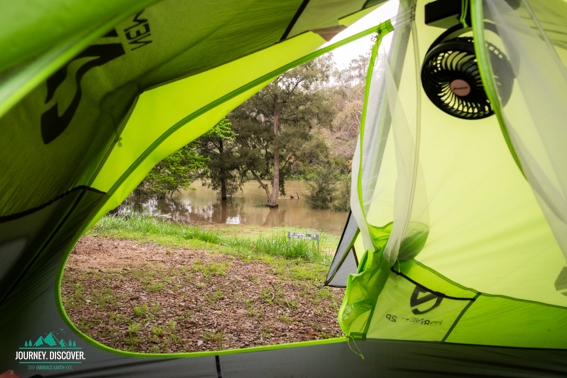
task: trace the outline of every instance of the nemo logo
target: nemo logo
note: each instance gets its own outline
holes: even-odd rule
[[[413,292],[410,301],[410,306],[412,309],[413,314],[417,315],[424,314],[430,311],[439,306],[443,299],[444,298],[440,295],[432,292],[420,286],[416,286]]]
[[[83,94],[81,83],[83,77],[93,68],[102,66],[113,60],[122,56],[126,53],[122,43],[114,42],[114,38],[119,37],[118,30],[114,29],[102,37],[103,43],[92,45],[88,47],[56,72],[47,80],[47,94],[44,106],[49,107],[41,116],[41,134],[44,144],[49,144],[60,136],[68,127],[72,121],[79,107]],[[130,50],[133,51],[152,43],[149,20],[141,17],[143,10],[133,17],[130,26],[123,30],[124,35],[127,39]],[[67,96],[66,106],[62,105],[60,100],[56,95],[66,81],[74,82],[74,93],[60,93],[59,97]],[[77,70],[73,73],[69,73],[71,64]]]
[[[75,90],[70,103],[66,108],[61,108],[57,101],[47,110],[41,115],[41,133],[44,144],[50,143],[62,134],[71,122],[79,106],[82,96],[81,79],[88,71],[95,67],[101,66],[125,54],[124,49],[120,43],[112,43],[108,44],[91,45],[60,69],[47,80],[47,94],[45,102],[46,106],[54,97],[56,92],[69,76],[75,83]],[[77,70],[73,77],[68,74],[68,66],[77,60],[81,60],[82,64]],[[104,37],[112,37],[117,36],[116,32],[113,30]]]

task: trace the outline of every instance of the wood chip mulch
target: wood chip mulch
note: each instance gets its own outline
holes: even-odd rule
[[[342,334],[337,322],[337,315],[344,293],[344,289],[318,288],[326,271],[319,264],[300,262],[291,265],[284,263],[266,263],[256,259],[206,251],[175,248],[149,244],[140,244],[133,240],[108,238],[90,235],[81,239],[69,259],[64,274],[62,287],[63,305],[72,322],[84,333],[101,343],[113,348],[137,352],[170,353],[242,348],[338,337]]]

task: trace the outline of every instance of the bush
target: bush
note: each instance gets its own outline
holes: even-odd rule
[[[307,202],[310,208],[315,209],[327,209],[331,208],[336,192],[336,181],[334,169],[334,165],[332,163],[314,168],[309,175],[310,182],[308,184],[309,192],[306,197]]]
[[[349,211],[350,207],[351,183],[351,175],[350,173],[342,178],[339,183],[338,192],[334,199],[332,206],[333,210],[338,211]]]

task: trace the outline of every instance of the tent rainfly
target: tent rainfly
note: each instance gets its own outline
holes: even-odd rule
[[[93,340],[74,327],[61,304],[60,283],[66,261],[80,235],[129,194],[157,162],[199,136],[279,74],[338,46],[322,46],[325,41],[386,1],[377,0],[212,0],[208,1],[102,0],[23,0],[3,3],[0,14],[0,373],[11,368],[21,377],[334,377],[481,376],[546,377],[567,375],[567,136],[567,2],[563,0],[400,0],[395,17],[340,43],[373,33],[377,36],[369,68],[359,141],[353,160],[352,211],[326,284],[347,287],[338,320],[346,338],[236,350],[180,354],[138,354],[115,350]]]

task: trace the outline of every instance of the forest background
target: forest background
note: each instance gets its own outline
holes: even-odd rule
[[[349,210],[351,162],[357,139],[363,104],[366,73],[369,55],[361,55],[351,61],[346,68],[338,69],[331,53],[291,70],[280,76],[247,101],[230,113],[207,133],[158,163],[133,193],[159,198],[171,197],[177,190],[189,188],[194,181],[199,180],[205,185],[219,192],[221,200],[225,200],[242,188],[243,183],[254,179],[265,192],[267,206],[278,207],[280,196],[286,196],[285,183],[286,179],[307,180],[308,186],[307,202],[312,209],[333,209],[337,211]]]

